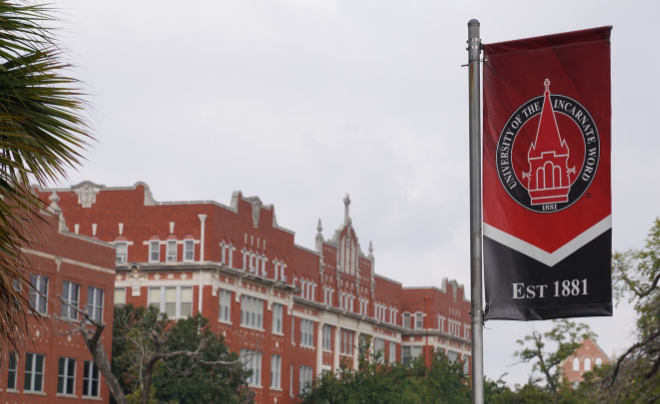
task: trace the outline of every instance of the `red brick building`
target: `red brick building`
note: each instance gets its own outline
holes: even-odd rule
[[[114,245],[70,232],[59,209],[57,195],[52,195],[50,209],[54,217],[30,230],[34,238],[32,245],[24,250],[29,261],[26,270],[33,287],[28,291],[31,308],[27,319],[34,339],[32,344],[28,343],[23,350],[2,356],[0,401],[15,403],[38,403],[109,402],[109,391],[84,342],[79,333],[67,335],[68,325],[54,317],[80,318],[76,312],[61,304],[58,295],[82,310],[86,305],[94,318],[105,322],[108,326],[101,339],[107,353],[112,351],[113,295],[115,275],[114,263],[116,254]],[[37,321],[31,311],[41,312],[43,320]]]
[[[562,370],[562,377],[575,384],[581,382],[583,379],[583,375],[585,372],[592,371],[595,366],[605,365],[610,363],[610,359],[598,345],[596,342],[589,338],[590,339],[585,339],[574,355],[568,358],[561,364]]]
[[[464,294],[464,287],[453,281],[444,281],[441,287],[405,288],[398,282],[376,274],[372,243],[365,254],[349,214],[350,200],[346,196],[344,221],[329,238],[324,237],[320,219],[313,250],[295,243],[294,232],[279,225],[273,205],[266,205],[257,197],[246,197],[235,191],[228,206],[212,201],[156,202],[147,184],[138,183],[130,187],[111,188],[84,181],[68,189],[42,190],[42,198],[48,198],[56,192],[68,223],[76,233],[114,244],[117,248],[115,292],[115,304],[155,305],[174,318],[201,313],[212,321],[213,330],[225,336],[232,350],[254,352],[245,365],[255,370],[249,384],[257,392],[256,403],[290,403],[319,373],[337,370],[341,361],[355,366],[361,335],[374,336],[373,345],[385,361],[408,361],[434,349],[443,349],[452,358],[470,363],[470,305]]]

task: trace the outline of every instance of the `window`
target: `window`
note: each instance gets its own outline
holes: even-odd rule
[[[422,329],[423,327],[423,313],[416,313],[415,316],[415,329]]]
[[[312,382],[313,372],[312,367],[305,366],[301,366],[300,369],[299,383],[300,385],[299,392],[300,394],[304,393],[309,390]]]
[[[271,364],[271,388],[276,389],[281,389],[281,356],[277,355],[272,355]]]
[[[421,357],[422,350],[422,346],[402,346],[402,363],[407,364],[411,363],[417,358]]]
[[[11,352],[9,360],[8,373],[8,377],[7,390],[16,390],[17,386],[16,387],[17,381],[17,369],[16,352]]]
[[[101,289],[93,287],[88,287],[88,298],[87,309],[93,320],[100,322],[102,322],[103,318],[103,305],[104,291]]]
[[[385,354],[385,343],[384,339],[376,337],[375,339],[374,337],[374,358],[377,358],[380,363],[383,363]]]
[[[457,361],[459,357],[459,353],[451,350],[448,350],[447,354],[449,362],[452,363],[456,362]]]
[[[408,313],[403,313],[402,315],[402,319],[403,323],[402,325],[404,329],[410,329],[410,314]]]
[[[43,314],[47,314],[47,307],[48,285],[49,278],[39,275],[30,275],[30,281],[32,286],[30,290],[30,305],[31,309],[39,313]]]
[[[290,384],[289,389],[291,398],[292,397],[294,397],[293,388],[294,371],[294,367],[293,362],[290,366]]]
[[[278,334],[283,334],[283,306],[274,302],[272,310],[273,313],[272,318],[272,332]]]
[[[64,281],[63,284],[62,298],[67,304],[62,303],[61,310],[61,315],[63,318],[76,319],[78,318],[78,313],[74,308],[79,308],[79,299],[80,285],[78,284],[67,281]]]
[[[346,355],[353,355],[353,338],[354,332],[342,329],[341,332],[341,338],[340,353]]]
[[[579,358],[575,357],[577,358],[573,358],[573,362],[572,369],[574,371],[579,371],[580,369],[580,362]]]
[[[291,319],[291,341],[295,346],[295,317],[292,316]]]
[[[252,372],[251,376],[248,377],[246,381],[251,386],[261,386],[262,353],[260,352],[242,349],[240,351],[240,358],[246,370],[251,370]]]
[[[389,353],[389,362],[392,363],[396,362],[396,343],[394,342],[390,342]]]
[[[115,289],[114,300],[114,305],[117,306],[121,306],[126,304],[126,289],[124,288],[117,288]]]
[[[439,315],[438,318],[438,327],[439,331],[444,332],[444,327],[445,317],[441,315]]]
[[[99,371],[98,367],[95,362],[91,361],[85,361],[84,364],[83,387],[83,396],[88,397],[99,397],[99,379],[100,381]]]
[[[232,292],[227,290],[222,290],[221,288],[220,293],[220,311],[219,320],[225,322],[231,322],[231,296]]]
[[[324,325],[323,330],[323,335],[322,337],[323,345],[322,349],[328,351],[332,351],[331,340],[332,326],[328,325]]]
[[[241,325],[249,327],[258,329],[262,329],[263,305],[263,300],[251,296],[243,295],[241,303]]]
[[[123,263],[127,262],[127,251],[128,243],[126,242],[115,242],[116,250],[116,263]]]
[[[602,366],[602,358],[598,357],[599,358],[596,358],[595,362],[595,366]]]
[[[24,391],[28,391],[39,392],[43,391],[43,373],[45,356],[41,354],[27,353],[26,356],[26,361],[24,385]]]
[[[159,262],[160,260],[160,241],[156,240],[152,240],[154,241],[150,241],[149,246],[149,262]]]
[[[301,319],[301,346],[313,347],[314,345],[313,341],[314,329],[314,322],[310,320]]]
[[[185,240],[184,243],[184,261],[194,261],[194,240]]]
[[[161,313],[165,313],[170,318],[184,318],[192,315],[192,287],[182,287],[169,287],[151,288],[149,294],[149,305],[157,307]]]
[[[167,261],[169,262],[176,261],[177,259],[177,240],[168,240],[167,243]]]
[[[76,360],[69,358],[59,358],[58,375],[58,383],[57,392],[60,394],[75,395],[75,370]]]
[[[591,359],[589,358],[585,358],[584,361],[584,371],[590,371],[591,369]]]
[[[463,355],[463,362],[464,360],[463,367],[463,371],[466,376],[469,372],[469,364],[470,356],[468,355]]]

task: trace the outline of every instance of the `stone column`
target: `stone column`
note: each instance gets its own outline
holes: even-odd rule
[[[337,369],[339,369],[339,364],[340,342],[340,327],[336,325],[335,330],[334,348],[333,357],[333,372],[336,372]]]
[[[320,376],[322,372],[323,358],[323,332],[324,324],[322,321],[318,323],[318,329],[317,344],[316,349],[317,356],[316,375]]]

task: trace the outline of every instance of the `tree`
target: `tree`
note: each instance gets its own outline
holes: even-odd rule
[[[336,374],[328,373],[314,380],[310,389],[300,396],[303,404],[366,403],[392,404],[397,403],[409,403],[466,404],[470,403],[470,383],[462,369],[462,362],[451,363],[443,352],[438,352],[432,357],[430,369],[426,366],[423,358],[419,358],[409,364],[394,363],[390,364],[381,363],[379,353],[371,361],[367,354],[370,344],[368,340],[360,349],[358,370],[354,369],[343,362]]]
[[[574,354],[586,338],[595,338],[595,334],[590,329],[588,325],[581,323],[577,324],[565,319],[553,321],[555,325],[551,331],[541,334],[538,330],[516,342],[524,348],[515,352],[514,356],[519,358],[523,362],[533,362],[531,378],[535,372],[539,371],[547,389],[550,393],[557,393],[561,384],[561,363]],[[547,351],[546,342],[552,342],[557,348],[553,351]]]
[[[619,403],[636,402],[654,403],[660,401],[660,289],[658,285],[660,278],[660,220],[656,218],[646,240],[644,247],[640,250],[629,250],[615,253],[613,257],[613,288],[617,302],[625,298],[633,304],[638,316],[634,343],[618,358],[609,371],[604,373],[605,379],[600,385],[598,398],[602,402],[615,402]]]
[[[60,297],[60,301],[81,315],[80,323],[63,317],[57,319],[69,324],[71,333],[79,332],[104,378],[115,401],[120,404],[152,404],[161,402],[192,403],[251,403],[255,394],[247,388],[246,377],[250,375],[244,369],[237,355],[229,351],[222,338],[213,333],[208,325],[208,320],[199,315],[176,321],[168,319],[155,308],[135,307],[131,305],[115,308],[113,334],[113,359],[111,365],[100,339],[106,324],[93,320],[86,310],[81,310],[69,304]]]
[[[92,138],[89,127],[83,113],[87,106],[77,80],[65,74],[70,66],[63,59],[63,51],[55,36],[54,24],[58,20],[51,9],[19,0],[13,1],[0,1],[0,235],[0,334],[0,338],[12,349],[18,349],[30,335],[25,308],[29,305],[26,294],[19,291],[28,289],[30,283],[22,270],[28,263],[22,249],[33,243],[28,224],[42,222],[45,205],[31,188],[31,182],[43,186],[64,176],[66,168],[78,165],[81,152]]]

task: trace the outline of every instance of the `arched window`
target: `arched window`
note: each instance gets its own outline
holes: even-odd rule
[[[602,358],[598,357],[599,358],[596,358],[595,362],[595,366],[602,366]]]
[[[579,358],[574,358],[573,361],[573,371],[579,371],[580,369],[580,363]]]
[[[586,371],[590,371],[591,369],[591,359],[589,358],[585,358],[584,363],[584,370]]]

